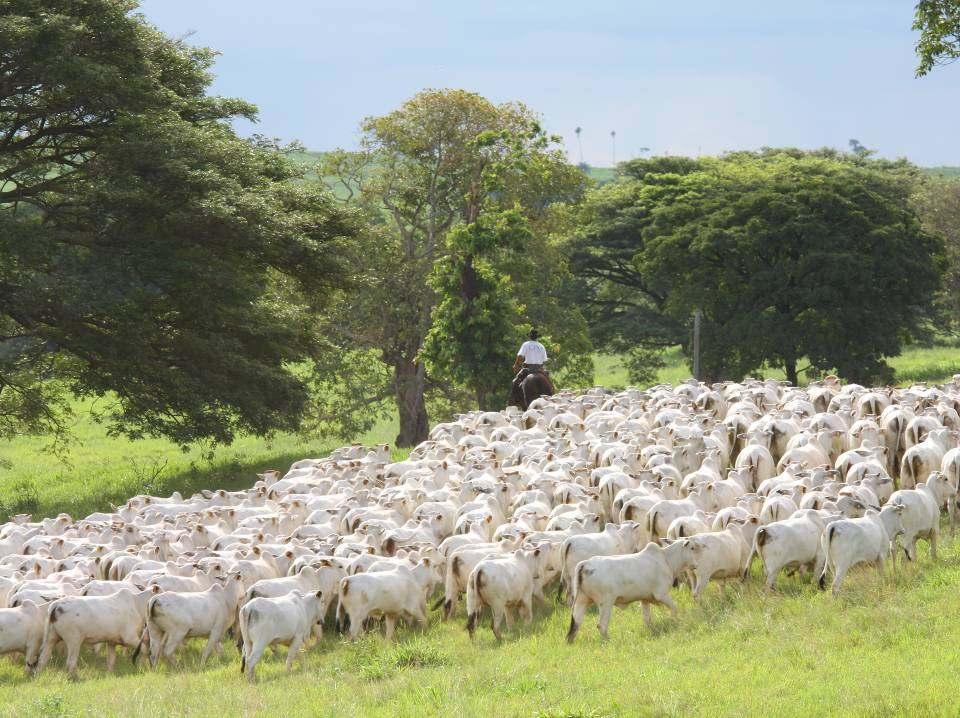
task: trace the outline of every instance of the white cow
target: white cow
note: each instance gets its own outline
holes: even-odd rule
[[[785,568],[813,568],[813,576],[819,576],[822,569],[823,559],[820,540],[828,519],[826,513],[808,508],[797,512],[788,519],[773,522],[759,528],[754,537],[753,552],[760,557],[766,573],[766,587],[773,590],[779,572]]]
[[[322,619],[322,596],[320,592],[304,594],[296,590],[286,595],[272,598],[255,598],[241,608],[239,618],[242,646],[241,673],[246,673],[248,680],[254,681],[255,669],[267,647],[277,644],[289,646],[285,669],[290,670],[297,653],[310,634],[313,626]]]
[[[0,655],[11,653],[23,653],[25,658],[26,673],[31,674],[36,668],[43,638],[46,609],[29,600],[25,600],[17,608],[0,608]]]
[[[155,668],[162,653],[167,662],[172,662],[174,654],[185,638],[204,637],[208,639],[201,654],[201,666],[205,663],[214,649],[219,650],[223,635],[235,622],[238,605],[243,594],[243,584],[241,574],[229,574],[224,585],[216,583],[205,591],[193,592],[166,592],[152,598],[148,605],[146,634],[149,638],[151,663]]]
[[[572,536],[564,540],[560,549],[562,568],[560,590],[569,592],[569,583],[577,564],[584,559],[596,556],[632,553],[638,549],[637,543],[641,534],[641,527],[634,522],[625,522],[620,525],[609,523],[602,532]]]
[[[675,617],[677,608],[670,594],[675,579],[685,567],[680,543],[674,543],[664,548],[651,542],[638,553],[618,556],[599,556],[584,560],[577,565],[572,581],[573,601],[570,626],[567,636],[567,641],[573,643],[588,608],[594,604],[598,606],[599,614],[598,630],[603,638],[607,638],[608,627],[614,605],[625,606],[637,601],[642,601],[644,619],[649,629],[651,625],[650,604],[657,603],[666,606]]]
[[[856,564],[866,562],[875,563],[882,576],[884,562],[891,554],[893,542],[903,531],[901,516],[904,510],[903,505],[887,505],[879,512],[871,510],[862,518],[842,519],[831,523],[825,530],[821,538],[821,544],[824,556],[824,562],[819,579],[819,587],[824,590],[828,570],[832,570],[834,575],[832,589],[834,596],[838,594],[843,579],[850,567]]]
[[[397,619],[401,618],[410,623],[416,622],[421,628],[425,628],[427,616],[426,607],[427,598],[440,578],[436,567],[428,558],[424,558],[415,567],[397,566],[389,570],[368,572],[345,577],[339,582],[339,602],[338,615],[346,619],[349,638],[354,641],[359,637],[366,619],[371,616],[382,616],[385,620],[385,635],[388,641],[392,639]]]
[[[484,606],[489,606],[492,614],[492,629],[497,640],[502,640],[501,625],[505,619],[509,629],[513,624],[512,608],[518,608],[524,620],[529,623],[532,619],[532,600],[539,583],[539,568],[542,561],[543,552],[539,547],[534,549],[521,549],[506,555],[489,557],[480,561],[473,570],[468,579],[466,604],[468,617],[467,628],[472,638],[479,621],[480,613]]]
[[[918,537],[929,541],[931,558],[935,559],[940,527],[940,507],[946,503],[955,501],[956,492],[946,475],[940,472],[932,472],[926,482],[919,482],[914,489],[902,489],[893,493],[888,505],[904,507],[901,518],[903,528],[902,545],[907,558],[912,561],[916,559],[916,544]]]
[[[137,592],[129,588],[123,588],[111,596],[69,596],[58,599],[49,604],[44,632],[43,646],[36,672],[41,672],[48,662],[57,643],[61,641],[66,645],[66,667],[70,676],[75,678],[80,650],[83,643],[107,643],[107,670],[112,671],[116,657],[115,645],[124,645],[134,650],[139,646],[146,619],[147,602],[160,590],[155,588]]]

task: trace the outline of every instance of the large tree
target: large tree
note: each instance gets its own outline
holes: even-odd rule
[[[514,103],[495,105],[479,95],[461,90],[425,90],[389,114],[364,120],[360,153],[334,152],[326,156],[321,172],[346,202],[363,210],[370,223],[360,267],[364,289],[345,300],[329,332],[333,344],[347,351],[368,370],[346,376],[325,374],[326,385],[339,385],[342,395],[366,397],[349,405],[358,412],[340,413],[340,420],[362,427],[354,417],[371,417],[367,409],[386,397],[395,400],[400,420],[399,445],[411,445],[426,438],[428,427],[428,395],[456,396],[462,388],[448,377],[430,376],[420,354],[437,300],[436,289],[428,280],[436,264],[449,256],[448,234],[458,226],[475,222],[483,210],[518,208],[532,232],[525,250],[538,258],[539,275],[519,267],[515,272],[515,299],[525,310],[522,320],[541,324],[563,347],[558,367],[573,366],[580,377],[590,372],[585,327],[575,308],[563,307],[568,277],[565,261],[552,239],[566,215],[556,205],[579,197],[587,181],[581,172],[566,161],[553,142],[543,146],[540,133],[529,133],[537,118],[524,106]],[[522,167],[504,161],[508,154],[517,152],[516,141],[522,145]],[[495,191],[486,179],[494,165],[501,169]],[[510,139],[488,145],[477,141],[487,133]],[[387,378],[377,368],[378,361],[390,368]],[[331,417],[333,407],[327,404],[319,414]],[[504,367],[504,381],[509,383],[509,367]]]
[[[945,242],[946,267],[943,280],[943,285],[937,301],[939,313],[937,326],[938,330],[955,334],[960,332],[960,179],[953,177],[925,177],[919,184],[913,200],[926,230],[943,238]]]
[[[915,7],[913,29],[921,32],[916,47],[919,62],[916,72],[918,76],[926,75],[936,66],[947,64],[960,58],[960,2],[956,0],[920,0]]]
[[[420,355],[432,376],[443,377],[469,388],[476,398],[477,406],[482,410],[498,409],[506,403],[507,395],[504,368],[510,365],[522,340],[522,313],[513,295],[509,276],[497,270],[496,257],[515,257],[521,262],[523,244],[531,234],[519,211],[484,213],[471,223],[457,225],[449,234],[447,240],[448,257],[437,263],[431,282],[439,297],[439,303],[434,307],[431,326]]]
[[[845,378],[861,382],[892,379],[892,372],[882,358],[899,354],[905,339],[920,334],[932,316],[942,261],[942,241],[924,231],[909,201],[911,186],[905,169],[866,160],[770,151],[762,153],[741,153],[701,162],[701,169],[683,176],[671,200],[656,208],[643,234],[644,248],[636,263],[655,291],[664,295],[664,313],[680,320],[699,308],[704,312],[703,363],[707,379],[738,378],[764,364],[782,366],[790,382],[798,381],[798,362],[805,357],[817,371],[835,370]]]
[[[63,433],[67,393],[111,397],[106,414],[116,432],[164,434],[182,443],[206,438],[226,442],[239,430],[259,432],[297,427],[308,400],[308,385],[289,366],[316,348],[313,313],[347,275],[353,223],[323,190],[291,182],[298,173],[271,142],[239,140],[229,125],[234,116],[255,117],[255,108],[245,102],[206,95],[214,53],[168,38],[133,13],[137,3],[117,0],[8,0],[0,5],[0,437],[28,431]]]
[[[690,319],[696,309],[703,310],[703,371],[706,379],[739,378],[765,364],[782,366],[790,381],[797,382],[802,357],[818,370],[834,369],[846,378],[863,381],[890,377],[883,357],[897,354],[906,338],[921,334],[933,315],[932,300],[937,290],[942,248],[939,240],[924,232],[909,199],[917,183],[917,170],[906,163],[870,159],[868,155],[769,149],[754,153],[734,153],[721,158],[654,158],[625,164],[619,181],[594,191],[584,204],[583,221],[570,243],[599,340],[614,348],[638,345],[633,355],[635,374],[650,366],[656,347],[680,342],[689,356]]]
[[[643,248],[643,231],[652,221],[654,211],[676,194],[683,176],[698,169],[699,161],[681,157],[658,157],[628,161],[620,165],[618,181],[606,184],[589,192],[577,212],[575,229],[566,245],[578,284],[579,302],[586,312],[594,342],[600,348],[625,357],[631,382],[650,383],[662,362],[659,357],[665,348],[688,341],[686,324],[663,312],[666,294],[653,286],[636,261]]]

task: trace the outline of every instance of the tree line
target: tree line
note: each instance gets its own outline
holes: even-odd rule
[[[387,115],[362,120],[360,149],[328,151],[315,169],[294,160],[298,146],[236,136],[230,121],[257,116],[250,103],[208,94],[214,53],[165,36],[138,16],[131,1],[10,0],[0,12],[0,439],[33,432],[67,438],[71,396],[104,398],[100,415],[114,433],[228,443],[237,433],[303,429],[346,437],[362,432],[389,410],[401,418],[397,445],[409,446],[426,438],[430,418],[469,408],[500,408],[505,402],[514,352],[531,326],[543,335],[558,386],[589,386],[596,350],[623,354],[635,382],[652,381],[663,347],[690,345],[690,315],[702,311],[704,379],[737,379],[765,365],[782,366],[790,379],[828,370],[854,381],[890,381],[893,375],[884,360],[908,342],[955,330],[960,262],[960,183],[929,179],[907,161],[874,160],[869,153],[767,149],[712,158],[656,157],[621,163],[616,181],[596,187],[543,127],[537,114],[520,102],[497,104],[465,90],[424,90]]]

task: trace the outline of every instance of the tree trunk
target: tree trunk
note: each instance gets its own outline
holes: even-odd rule
[[[785,360],[784,364],[786,379],[794,386],[798,386],[797,362],[795,358],[790,358]]]
[[[411,447],[427,439],[429,427],[428,417],[425,402],[425,368],[421,363],[402,361],[393,367],[400,428],[395,443],[399,447]]]

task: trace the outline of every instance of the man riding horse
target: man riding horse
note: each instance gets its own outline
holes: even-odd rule
[[[529,407],[530,402],[542,395],[551,395],[556,392],[544,366],[548,359],[546,349],[539,341],[539,333],[534,329],[529,332],[529,340],[524,342],[518,352],[513,368],[516,375],[513,381],[511,393],[511,404],[519,406],[525,410]]]

